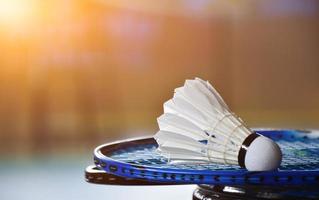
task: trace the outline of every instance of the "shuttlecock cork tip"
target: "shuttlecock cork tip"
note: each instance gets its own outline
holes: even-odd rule
[[[253,133],[251,137],[250,136],[251,140],[249,145],[246,149],[244,160],[242,164],[249,171],[268,171],[277,169],[280,165],[282,160],[282,153],[279,146],[272,140],[266,137]]]

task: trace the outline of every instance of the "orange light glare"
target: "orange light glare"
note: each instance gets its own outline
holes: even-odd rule
[[[29,22],[30,22],[30,18],[32,15],[34,11],[34,1],[32,0],[0,0],[0,23],[1,25],[5,25],[10,27],[15,26],[24,25]]]

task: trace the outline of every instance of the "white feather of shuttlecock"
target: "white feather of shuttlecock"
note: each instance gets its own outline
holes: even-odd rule
[[[172,162],[176,161],[181,162],[201,162],[205,161],[218,163],[231,164],[238,164],[238,152],[245,138],[253,132],[244,125],[243,121],[230,111],[227,105],[218,93],[209,82],[204,81],[196,77],[195,80],[186,80],[184,86],[176,89],[173,98],[164,103],[164,113],[158,119],[159,130],[154,137],[159,145],[158,150]]]

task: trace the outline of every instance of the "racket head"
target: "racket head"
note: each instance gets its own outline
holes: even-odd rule
[[[242,200],[271,199],[293,200],[304,199],[302,200],[311,199],[319,199],[319,185],[291,186],[286,186],[284,185],[279,187],[277,186],[269,186],[253,185],[233,186],[211,185],[199,185],[195,190],[193,194],[193,200],[215,199],[217,195],[221,199],[230,199],[228,200],[235,199]]]
[[[235,199],[241,198],[250,199],[263,198],[268,199],[274,197],[277,199],[313,199],[319,197],[319,185],[293,186],[283,186],[279,187],[273,186],[233,186],[211,185],[199,185],[195,191],[194,190],[193,199],[213,198],[217,195],[221,197]],[[98,168],[94,165],[89,165],[85,170],[85,178],[87,182],[91,183],[107,185],[134,186],[144,186],[167,185],[171,185],[175,183],[164,183],[148,181],[137,179],[133,179],[122,177],[117,176],[106,172]]]
[[[106,185],[133,185],[138,186],[157,185],[170,185],[174,183],[157,182],[143,180],[141,179],[135,179],[118,176],[115,175],[107,172],[102,169],[100,169],[96,166],[94,165],[90,165],[86,167],[85,172],[85,180],[90,183]]]
[[[94,152],[94,162],[98,168],[117,176],[148,181],[167,183],[182,184],[245,185],[292,185],[319,184],[319,131],[283,130],[258,129],[257,132],[274,140],[278,143],[282,150],[283,154],[283,162],[279,169],[275,171],[259,172],[250,172],[237,166],[231,165],[224,165],[211,163],[175,164],[170,164],[166,158],[162,156],[156,151],[157,145],[156,141],[151,137],[121,141],[102,145],[96,148]]]

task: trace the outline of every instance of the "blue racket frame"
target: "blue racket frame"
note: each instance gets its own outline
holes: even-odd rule
[[[183,165],[172,165],[156,151],[157,145],[156,141],[151,137],[127,140],[101,145],[94,150],[94,162],[97,167],[107,172],[118,176],[155,182],[183,184],[202,184],[225,185],[312,185],[314,184],[319,185],[319,131],[291,130],[280,130],[258,129],[255,131],[276,141],[282,149],[283,153],[283,162],[280,168],[274,171],[256,172],[251,172],[233,165],[225,165],[204,163],[200,164],[196,163]]]

